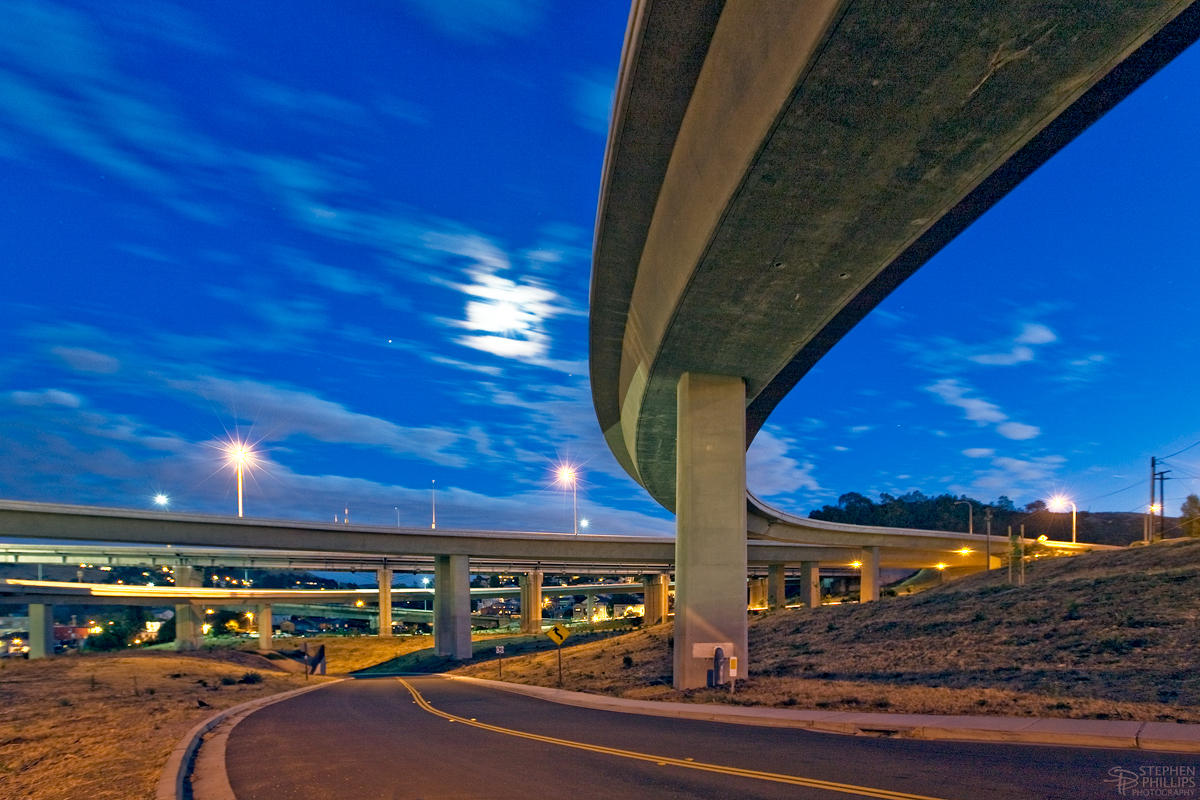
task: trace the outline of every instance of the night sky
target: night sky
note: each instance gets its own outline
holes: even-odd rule
[[[6,1],[0,9],[0,259],[0,497],[151,509],[159,491],[176,511],[236,514],[236,485],[223,449],[231,438],[247,437],[258,453],[245,490],[246,516],[333,521],[349,510],[353,523],[428,525],[435,480],[438,526],[570,531],[571,495],[553,483],[556,464],[579,464],[578,507],[594,533],[665,533],[674,523],[616,464],[603,441],[591,404],[586,358],[590,253],[609,112],[629,7],[627,3],[454,2],[131,3]],[[773,504],[802,515],[846,493],[965,493],[986,501],[1005,494],[1019,505],[1062,491],[1096,512],[1145,510],[1150,455],[1166,456],[1200,439],[1194,352],[1199,117],[1200,51],[1190,50],[1028,180],[893,294],[804,379],[773,415],[749,452],[750,487]],[[1200,446],[1170,458],[1167,511],[1200,488]]]

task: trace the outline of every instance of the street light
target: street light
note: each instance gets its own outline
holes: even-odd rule
[[[1075,503],[1064,496],[1059,495],[1050,498],[1048,505],[1049,510],[1055,512],[1065,512],[1067,506],[1070,506],[1072,515],[1071,519],[1072,543],[1076,543],[1076,524],[1077,508]]]
[[[243,496],[244,470],[254,464],[254,452],[244,441],[234,440],[227,446],[227,454],[229,461],[236,467],[238,506],[238,518],[243,517]]]
[[[164,493],[159,492],[154,496],[153,501],[158,506],[165,508],[169,505],[169,497]]]
[[[973,504],[967,500],[960,500],[958,501],[954,501],[953,505],[966,504],[968,508],[969,515],[968,520],[968,534],[974,534],[973,525]]]
[[[573,531],[576,536],[579,531],[577,497],[577,488],[578,476],[575,467],[568,464],[564,464],[557,469],[556,478],[556,482],[561,486],[565,487],[569,485],[572,491],[573,509]]]

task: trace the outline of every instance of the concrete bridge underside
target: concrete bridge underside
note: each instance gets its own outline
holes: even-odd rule
[[[733,612],[734,575],[743,571],[745,530],[773,529],[780,539],[831,534],[746,505],[744,450],[782,397],[834,344],[902,281],[1029,174],[1198,37],[1200,14],[1190,0],[1082,0],[1051,5],[1024,0],[999,4],[983,0],[898,5],[852,0],[815,0],[806,3],[638,0],[630,17],[612,120],[597,220],[591,293],[590,364],[595,409],[608,443],[621,464],[658,502],[677,513],[677,593],[687,601],[676,622],[676,686],[696,686],[705,678],[703,665],[679,651],[701,641],[730,641],[745,659],[745,617]]]

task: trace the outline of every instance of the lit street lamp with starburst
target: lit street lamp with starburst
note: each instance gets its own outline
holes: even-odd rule
[[[578,472],[577,468],[569,464],[561,464],[556,471],[556,483],[565,489],[569,486],[572,492],[573,510],[573,533],[578,536],[579,530],[577,495]]]
[[[244,472],[255,465],[255,453],[246,442],[234,439],[226,446],[226,454],[228,462],[235,467],[237,480],[238,518],[243,517],[243,496]]]

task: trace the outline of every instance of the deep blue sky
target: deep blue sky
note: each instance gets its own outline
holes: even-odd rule
[[[674,523],[614,464],[594,420],[585,364],[590,247],[609,111],[628,9],[622,1],[547,5],[530,0],[385,3],[46,3],[14,0],[0,11],[0,195],[6,212],[0,242],[0,497],[147,508],[159,490],[181,511],[235,512],[233,472],[222,463],[221,442],[240,432],[259,444],[261,462],[246,488],[246,515],[331,520],[349,505],[355,523],[428,523],[431,481],[437,480],[439,526],[570,530],[570,495],[551,485],[556,462],[581,462],[580,508],[595,532],[670,532]],[[1200,440],[1192,362],[1197,213],[1200,54],[1191,50],[1029,180],[893,295],[823,361],[774,414],[750,453],[750,486],[780,507],[804,513],[845,493],[964,492],[988,501],[1003,494],[1022,504],[1062,489],[1092,510],[1142,510],[1149,460]],[[1198,488],[1199,447],[1173,459],[1168,510]]]

